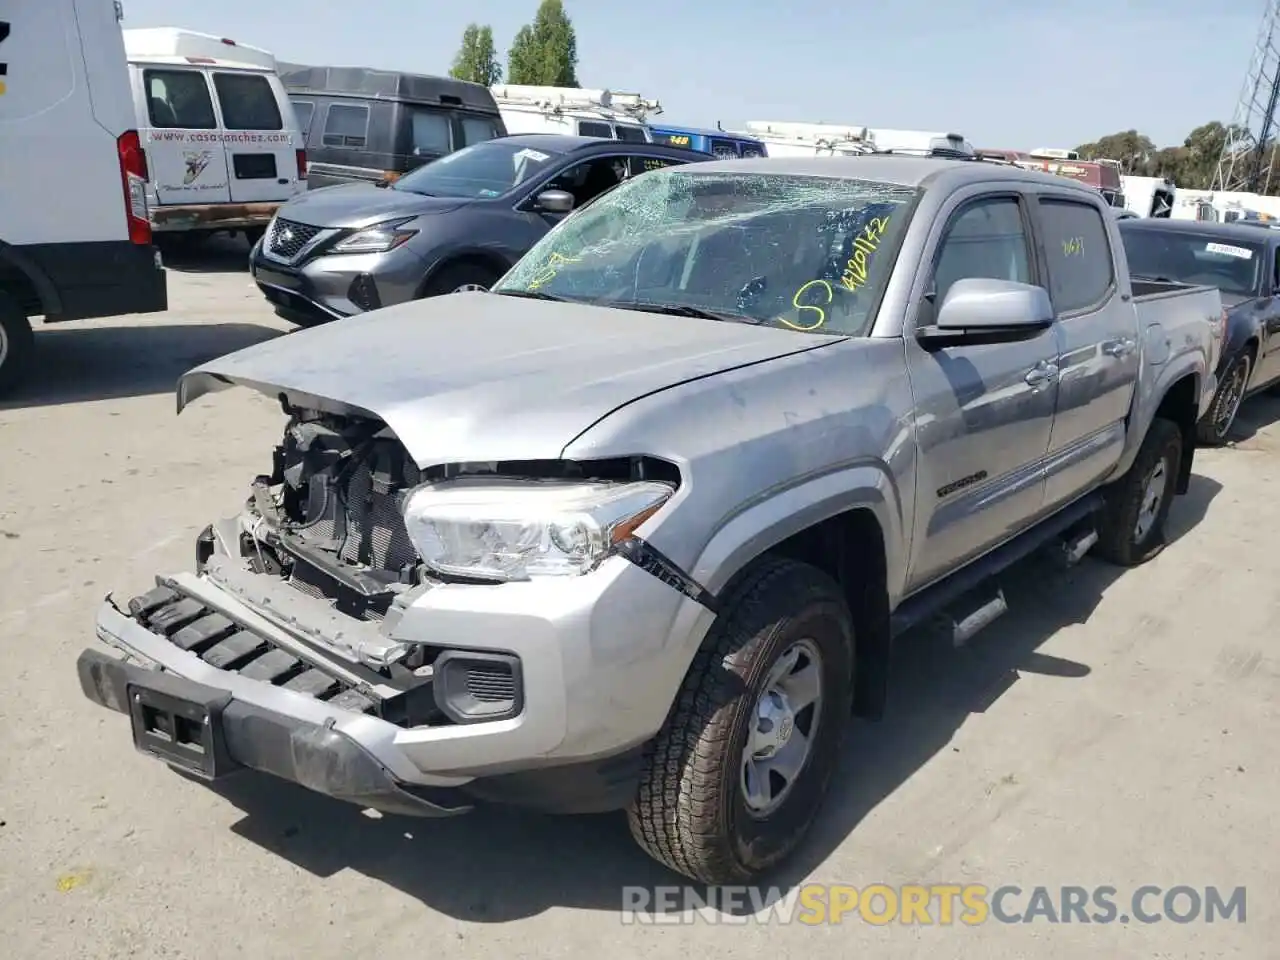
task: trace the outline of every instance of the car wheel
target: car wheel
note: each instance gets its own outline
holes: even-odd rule
[[[480,263],[464,262],[446,266],[433,275],[424,286],[421,297],[430,297],[460,292],[488,290],[500,277],[501,273]]]
[[[1247,390],[1252,366],[1252,356],[1247,352],[1243,352],[1230,363],[1224,373],[1208,412],[1198,425],[1197,431],[1199,442],[1209,446],[1220,446],[1225,444]]]
[[[28,375],[33,364],[34,342],[34,333],[28,318],[17,302],[0,292],[0,395],[17,387]]]
[[[788,857],[805,837],[824,800],[852,709],[853,621],[840,587],[818,569],[791,560],[770,558],[753,567],[732,591],[693,662],[665,724],[648,749],[640,785],[628,816],[633,839],[653,858],[693,880],[711,884],[745,883]]]
[[[1108,490],[1106,502],[1099,521],[1099,540],[1093,551],[1103,559],[1122,566],[1135,566],[1152,558],[1163,548],[1165,526],[1176,488],[1176,481],[1182,457],[1182,432],[1173,421],[1158,418],[1152,424],[1135,461],[1128,472]]]

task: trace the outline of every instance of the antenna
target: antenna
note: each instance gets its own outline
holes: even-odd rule
[[[1280,100],[1280,52],[1275,45],[1280,38],[1280,0],[1267,0],[1267,5],[1234,116],[1212,185],[1215,191],[1268,192],[1274,164],[1274,150],[1269,161],[1267,156],[1277,132],[1277,107]]]

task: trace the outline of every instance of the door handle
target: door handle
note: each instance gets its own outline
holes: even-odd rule
[[[1116,358],[1122,358],[1127,356],[1135,350],[1136,346],[1136,341],[1126,338],[1126,339],[1103,342],[1102,351],[1105,355]]]
[[[1060,369],[1056,363],[1042,361],[1024,376],[1025,383],[1033,386],[1037,386],[1049,381],[1058,375]]]

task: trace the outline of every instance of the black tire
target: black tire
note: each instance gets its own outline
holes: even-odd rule
[[[1207,446],[1220,446],[1226,443],[1244,397],[1252,367],[1253,356],[1246,350],[1235,357],[1225,369],[1209,410],[1197,426],[1197,437],[1200,443]]]
[[[1121,566],[1135,566],[1152,558],[1163,549],[1166,520],[1174,497],[1183,446],[1182,432],[1176,424],[1166,419],[1155,419],[1130,470],[1108,490],[1106,503],[1099,521],[1099,540],[1093,551],[1102,559]],[[1158,469],[1163,469],[1164,489],[1151,521],[1142,531],[1138,530],[1139,517],[1147,503],[1148,484]]]
[[[488,289],[501,277],[501,273],[483,264],[472,262],[461,262],[456,264],[446,265],[430,278],[424,286],[421,294],[423,298],[449,294],[470,286],[477,286]]]
[[[709,884],[747,883],[791,854],[805,837],[825,798],[851,712],[854,636],[853,622],[840,587],[818,569],[792,560],[769,558],[756,564],[727,595],[725,605],[696,655],[665,724],[648,749],[639,789],[627,816],[633,838],[651,857],[690,879]],[[808,713],[798,710],[790,727],[813,735],[810,751],[777,808],[762,816],[749,810],[743,786],[744,751],[770,671],[798,641],[807,641],[819,656],[821,696]]]
[[[34,361],[34,331],[22,307],[12,298],[0,292],[0,394],[5,394],[19,386],[30,372]]]

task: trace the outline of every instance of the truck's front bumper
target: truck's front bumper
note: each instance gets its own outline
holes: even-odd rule
[[[422,816],[447,816],[470,811],[473,803],[456,789],[402,784],[350,737],[328,724],[309,723],[235,699],[226,691],[153,669],[144,668],[90,649],[81,653],[76,665],[82,690],[92,702],[131,716],[135,747],[205,780],[214,781],[245,767],[267,773],[341,800],[388,812]]]
[[[474,801],[510,802],[554,812],[593,812],[624,807],[633,796],[644,744],[660,727],[708,619],[705,609],[632,563],[616,557],[590,575],[549,584],[510,584],[499,587],[439,586],[406,610],[397,629],[441,649],[519,658],[520,711],[503,719],[407,723],[368,703],[352,708],[346,694],[325,699],[250,674],[214,655],[179,643],[179,635],[105,601],[97,613],[98,640],[124,656],[129,664],[86,650],[80,665],[82,687],[90,700],[133,717],[135,743],[144,751],[205,776],[217,776],[221,768],[247,765],[325,793],[380,809],[455,812]],[[281,655],[287,654],[343,683],[344,662],[312,640],[299,644],[301,627],[317,612],[333,617],[330,605],[281,586],[298,600],[288,611],[285,597],[271,598],[274,620],[206,576],[179,574],[164,581],[189,607],[187,621],[216,612]],[[152,727],[131,706],[130,691],[148,699],[177,698],[167,712],[209,721],[225,750],[210,741],[166,751],[163,740],[184,724],[155,707]],[[362,693],[376,700],[380,691],[366,685]]]

